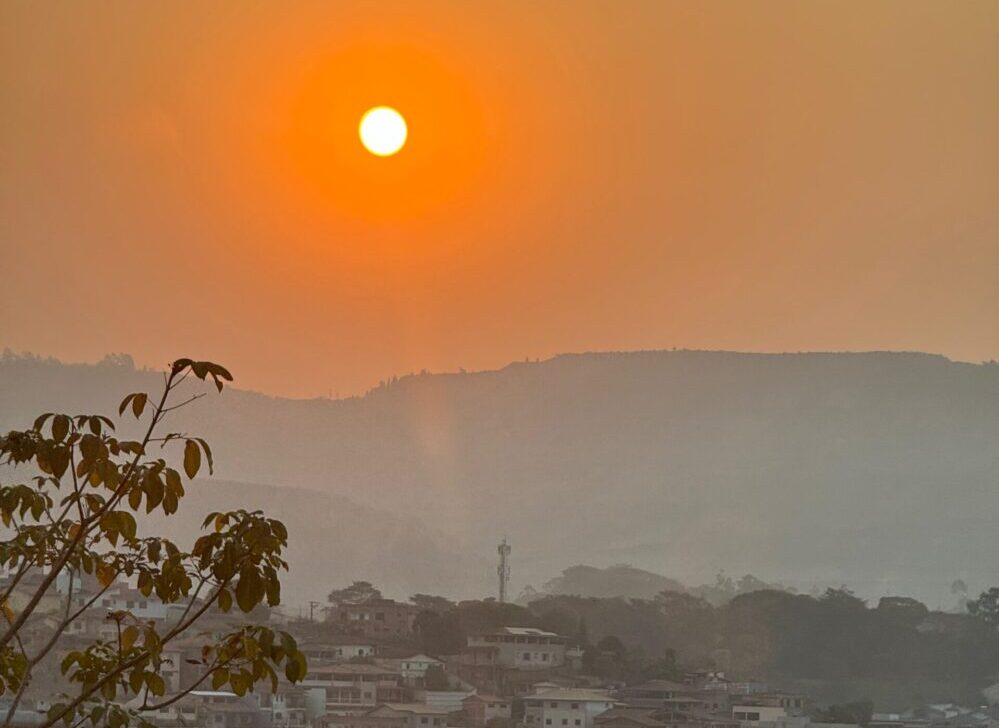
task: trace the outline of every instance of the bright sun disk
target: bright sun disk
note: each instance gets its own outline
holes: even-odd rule
[[[375,155],[384,157],[393,155],[401,149],[406,141],[408,131],[406,121],[399,112],[389,106],[379,106],[369,110],[362,116],[359,126],[359,133],[362,143],[367,150]]]

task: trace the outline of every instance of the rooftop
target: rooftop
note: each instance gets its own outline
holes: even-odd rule
[[[309,668],[309,673],[332,674],[374,674],[391,675],[395,676],[399,674],[396,670],[389,668],[367,663],[339,663],[328,665],[319,665]]]
[[[551,701],[596,702],[616,702],[607,692],[593,689],[555,688],[557,689],[543,690],[529,696],[524,696],[528,699],[541,699]]]
[[[377,707],[386,708],[399,712],[406,712],[415,714],[430,715],[447,715],[451,712],[448,708],[421,703],[385,703]]]

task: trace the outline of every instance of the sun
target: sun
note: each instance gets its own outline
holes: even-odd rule
[[[395,155],[404,145],[407,138],[408,131],[405,119],[397,110],[387,106],[379,106],[369,109],[362,117],[359,124],[359,134],[362,144],[368,151],[377,156],[384,157]]]

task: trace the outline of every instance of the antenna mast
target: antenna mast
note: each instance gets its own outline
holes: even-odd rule
[[[498,547],[499,561],[497,572],[499,579],[499,603],[506,603],[507,586],[510,576],[510,566],[508,562],[508,557],[511,552],[511,548],[508,544],[505,535],[503,540]]]

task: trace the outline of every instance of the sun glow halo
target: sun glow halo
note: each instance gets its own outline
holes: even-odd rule
[[[406,121],[399,112],[389,106],[379,106],[369,110],[362,116],[359,126],[359,135],[363,145],[368,151],[377,156],[386,157],[396,154],[405,144],[408,132]]]

